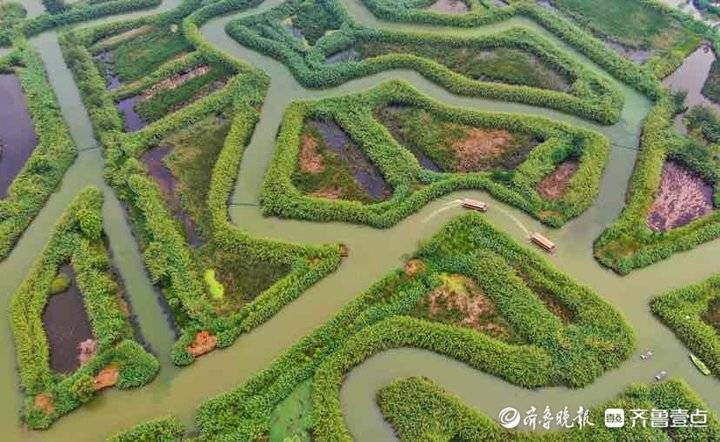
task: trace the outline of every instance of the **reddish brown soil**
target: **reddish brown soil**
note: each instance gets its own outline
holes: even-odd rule
[[[562,163],[550,174],[543,179],[537,186],[538,193],[544,198],[554,200],[562,198],[566,193],[570,181],[579,168],[579,162],[576,160],[569,160]]]
[[[199,331],[196,335],[190,346],[189,345],[188,350],[192,356],[197,357],[208,353],[215,349],[217,344],[217,337],[211,334],[207,331]]]
[[[185,72],[179,73],[157,83],[152,86],[145,91],[142,96],[144,100],[148,100],[154,96],[157,93],[164,90],[172,90],[177,88],[191,79],[207,73],[211,70],[208,65],[199,65]]]
[[[713,188],[699,176],[678,163],[670,161],[663,166],[661,183],[654,202],[648,215],[647,222],[651,229],[657,231],[667,231],[687,224],[710,213],[713,209]]]
[[[452,147],[456,153],[456,163],[455,170],[462,172],[467,172],[478,171],[491,160],[498,158],[509,148],[513,145],[515,139],[513,135],[507,131],[500,129],[488,130],[473,128],[466,132],[466,137],[453,143]]]
[[[301,136],[300,166],[302,171],[313,174],[317,174],[323,172],[325,169],[324,157],[317,151],[318,141],[311,135],[306,133]]]
[[[415,259],[407,262],[404,267],[404,270],[407,275],[412,276],[419,273],[422,273],[426,268],[425,264],[419,259]]]
[[[118,366],[114,364],[110,364],[104,368],[95,376],[94,381],[94,390],[97,391],[114,386],[117,382],[119,375],[120,370]]]
[[[338,200],[343,193],[343,188],[336,186],[331,187],[326,187],[312,193],[311,192],[311,196],[315,197],[328,199],[333,200]]]
[[[55,408],[52,396],[48,393],[42,393],[35,396],[34,401],[34,407],[42,411],[48,415],[54,412]]]

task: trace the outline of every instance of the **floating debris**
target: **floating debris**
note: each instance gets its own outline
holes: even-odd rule
[[[668,375],[667,371],[663,371],[665,370],[661,371],[654,376],[654,379],[657,381],[661,381],[667,378],[668,376]]]
[[[653,357],[653,352],[648,350],[648,351],[643,352],[640,356],[641,359],[643,360],[647,360]]]

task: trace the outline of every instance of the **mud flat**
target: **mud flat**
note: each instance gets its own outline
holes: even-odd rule
[[[469,8],[467,4],[462,0],[439,0],[434,3],[428,6],[426,10],[451,14],[460,14],[469,12]]]
[[[167,145],[155,148],[146,153],[142,158],[148,172],[155,180],[158,184],[170,210],[182,225],[188,242],[192,246],[197,246],[201,245],[205,242],[196,231],[194,222],[190,215],[184,211],[177,190],[178,180],[163,162],[164,158],[172,151],[172,147]]]
[[[123,84],[119,77],[115,74],[114,70],[113,57],[112,52],[107,50],[99,53],[94,58],[100,67],[106,82],[108,90],[116,90]]]
[[[142,96],[136,95],[119,101],[116,106],[123,116],[124,130],[127,132],[134,132],[144,128],[147,124],[145,120],[136,112],[135,107],[138,103],[142,101]]]
[[[661,183],[655,200],[650,210],[647,220],[649,227],[655,231],[667,231],[687,224],[710,213],[713,209],[713,188],[699,176],[678,163],[669,160],[663,167]]]
[[[37,145],[37,139],[28,109],[26,100],[19,80],[15,74],[0,74],[0,198],[6,197],[9,186],[23,167]]]
[[[357,182],[363,187],[372,198],[378,200],[385,199],[391,194],[391,190],[378,168],[374,165],[363,151],[353,142],[345,131],[338,125],[335,122],[314,120],[310,122],[310,126],[316,129],[321,135],[325,144],[333,150],[348,166]]]
[[[58,273],[67,275],[70,280],[70,285],[66,290],[58,294],[50,295],[44,311],[42,318],[48,341],[50,352],[50,367],[55,371],[61,373],[71,373],[80,366],[80,359],[81,351],[79,347],[81,343],[93,338],[92,330],[78,285],[71,265],[64,265]]]

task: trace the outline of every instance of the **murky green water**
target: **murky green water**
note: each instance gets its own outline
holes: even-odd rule
[[[50,31],[31,40],[40,51],[77,145],[84,150],[68,173],[58,193],[53,196],[8,259],[0,264],[0,292],[7,312],[10,297],[45,244],[50,229],[65,207],[83,186],[94,184],[105,190],[105,226],[119,268],[144,335],[162,362],[161,375],[151,384],[135,392],[110,391],[57,422],[48,432],[31,432],[20,428],[17,412],[20,403],[10,327],[0,328],[0,391],[13,392],[0,406],[0,426],[5,440],[95,440],[147,419],[174,412],[190,425],[195,408],[206,399],[237,386],[323,322],[389,270],[401,264],[403,255],[415,250],[419,241],[434,234],[441,225],[459,213],[459,208],[438,213],[440,206],[463,195],[492,200],[483,192],[459,192],[439,199],[391,229],[383,230],[338,223],[319,224],[262,217],[257,207],[230,206],[232,221],[253,234],[311,243],[342,241],[350,246],[351,254],[338,271],[317,284],[264,325],[240,338],[230,349],[216,352],[179,371],[168,361],[172,337],[118,203],[102,179],[102,159],[77,90],[58,50],[56,33]],[[263,176],[274,149],[274,137],[287,104],[292,100],[320,98],[369,89],[385,80],[402,78],[432,97],[452,105],[488,110],[537,114],[600,130],[612,140],[614,146],[597,202],[586,214],[557,231],[550,231],[517,210],[493,201],[488,221],[521,241],[526,240],[515,219],[534,231],[543,232],[559,244],[559,252],[550,258],[563,271],[593,288],[624,314],[638,335],[639,350],[652,349],[656,357],[645,363],[635,357],[582,391],[557,388],[527,391],[433,353],[410,349],[398,349],[377,355],[351,372],[340,394],[348,425],[356,437],[369,440],[392,438],[374,403],[375,391],[397,376],[427,375],[461,396],[465,401],[494,416],[503,406],[549,405],[557,407],[581,404],[589,406],[615,395],[631,382],[650,380],[653,374],[663,369],[688,381],[714,409],[720,409],[720,381],[699,375],[688,359],[685,347],[649,313],[648,300],[653,296],[716,274],[720,250],[716,241],[622,278],[602,269],[592,258],[592,242],[617,215],[623,204],[627,182],[633,167],[641,122],[651,103],[625,86],[626,104],[620,124],[603,128],[565,114],[529,106],[454,96],[411,71],[392,71],[349,82],[338,88],[311,91],[300,86],[282,64],[238,45],[224,33],[224,26],[231,18],[260,12],[282,2],[278,0],[268,0],[252,11],[213,20],[201,29],[206,38],[229,54],[245,60],[269,74],[272,81],[257,129],[244,158],[232,203],[256,202]],[[374,18],[358,0],[343,0],[353,17],[365,25],[403,30],[446,31],[440,28],[383,23]],[[569,47],[527,20],[517,19],[479,29],[451,30],[456,36],[495,32],[519,24],[532,27],[568,51]],[[39,0],[23,1],[31,11],[38,11]],[[603,71],[581,55],[580,61],[598,72]],[[164,1],[161,9],[173,8],[177,0]]]

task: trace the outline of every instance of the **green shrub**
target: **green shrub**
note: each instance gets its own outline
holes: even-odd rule
[[[684,381],[673,380],[651,385],[634,385],[626,389],[618,398],[590,409],[588,421],[595,425],[575,426],[571,429],[555,430],[542,435],[507,431],[501,428],[494,420],[464,404],[461,399],[447,392],[427,378],[405,378],[393,382],[378,392],[378,402],[383,414],[393,427],[401,441],[460,440],[534,440],[557,441],[628,440],[713,440],[720,437],[720,422],[715,414],[710,414],[707,426],[700,428],[683,428],[678,432],[674,429],[636,425],[626,425],[621,429],[608,429],[601,425],[606,408],[674,410],[708,410],[707,406]]]
[[[118,364],[120,372],[118,388],[138,387],[152,381],[159,369],[159,362],[134,341],[134,332],[127,314],[119,305],[120,287],[114,280],[107,251],[100,235],[86,236],[78,217],[100,218],[103,194],[96,188],[89,188],[82,191],[70,205],[54,229],[47,245],[12,298],[10,314],[21,386],[26,398],[22,417],[33,430],[47,428],[52,422],[90,400],[94,393],[94,375],[111,363]],[[69,375],[58,375],[51,370],[49,360],[50,350],[42,317],[52,286],[58,280],[57,269],[68,262],[72,264],[86,311],[90,320],[93,335],[98,341],[98,352],[89,360]],[[34,401],[39,393],[52,398],[54,410],[49,412],[36,408]]]
[[[128,430],[116,434],[108,439],[109,442],[170,442],[182,440],[185,432],[184,427],[175,416],[168,416],[149,421],[135,426]]]
[[[716,376],[720,377],[720,336],[717,329],[702,319],[714,301],[718,299],[720,286],[720,277],[716,276],[701,283],[682,289],[675,290],[654,299],[651,303],[651,309],[688,347],[696,355],[704,362]]]
[[[605,138],[593,132],[535,117],[473,111],[448,107],[420,93],[406,82],[387,82],[369,92],[310,103],[294,103],[287,110],[278,137],[276,153],[265,177],[261,198],[264,214],[321,221],[342,221],[367,224],[377,227],[388,227],[420,209],[426,202],[453,191],[463,189],[484,189],[502,201],[520,208],[552,226],[559,226],[587,209],[597,194],[599,182],[609,153],[609,144]],[[486,172],[437,174],[423,170],[409,150],[401,146],[374,117],[375,110],[390,104],[400,104],[424,110],[439,121],[481,128],[504,129],[544,141],[533,149],[522,164],[505,175],[492,170]],[[337,122],[378,168],[395,194],[392,199],[374,204],[363,204],[358,201],[341,200],[333,201],[301,194],[292,179],[297,173],[301,132],[304,123],[310,118],[329,119]],[[537,192],[537,184],[572,154],[580,160],[580,168],[571,180],[566,194],[558,200],[543,199]]]
[[[50,295],[60,294],[66,291],[70,287],[71,283],[70,277],[68,277],[65,273],[61,273],[54,278],[51,283],[50,288]]]
[[[220,301],[224,299],[224,289],[223,285],[218,282],[215,277],[215,269],[207,269],[204,274],[204,278],[206,286],[213,300]]]
[[[414,255],[427,266],[424,271],[412,275],[397,269],[340,311],[337,316],[303,339],[272,364],[237,389],[209,401],[200,407],[198,421],[203,436],[251,439],[266,436],[273,409],[302,382],[312,378],[313,412],[313,436],[321,440],[348,437],[339,403],[339,389],[347,372],[374,354],[396,347],[415,347],[441,353],[518,385],[531,388],[547,385],[586,386],[605,371],[617,366],[630,355],[633,349],[634,335],[619,314],[589,290],[554,270],[546,261],[491,227],[478,214],[469,214],[453,220]],[[458,273],[473,278],[492,299],[501,314],[523,341],[519,344],[509,344],[490,337],[473,329],[412,318],[407,316],[420,299],[439,285],[438,273]],[[549,311],[537,295],[536,286],[575,313],[573,321],[567,326]]]

